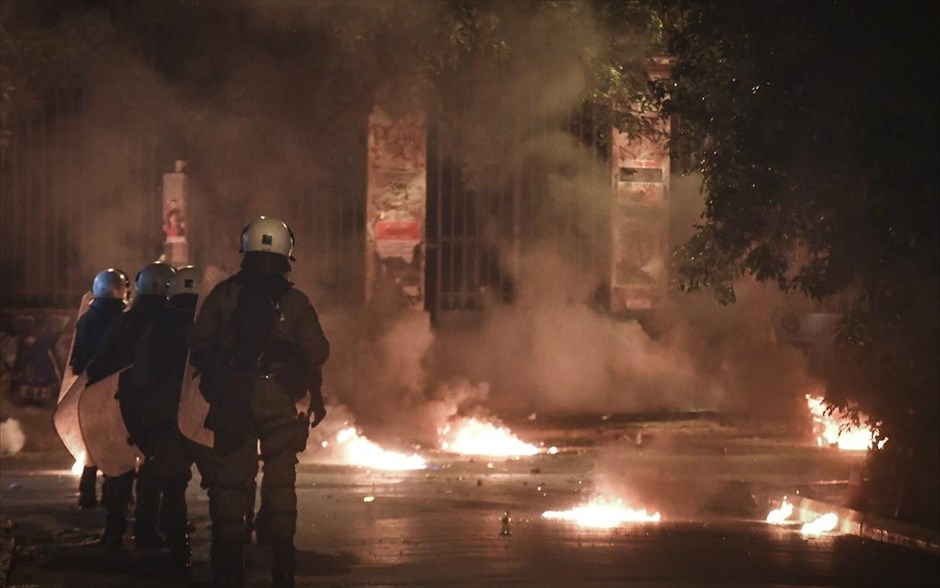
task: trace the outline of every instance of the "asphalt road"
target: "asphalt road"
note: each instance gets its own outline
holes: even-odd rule
[[[830,535],[807,539],[794,527],[767,526],[762,520],[772,501],[788,488],[836,494],[850,467],[861,458],[784,441],[762,438],[737,430],[671,424],[649,428],[643,445],[636,445],[633,431],[615,427],[542,430],[523,431],[560,444],[560,454],[517,459],[470,459],[429,452],[429,469],[395,474],[352,467],[302,464],[298,475],[298,585],[304,586],[922,586],[940,585],[940,560],[936,556],[852,536]],[[12,586],[67,587],[140,587],[184,585],[168,574],[163,553],[137,553],[128,545],[116,553],[96,545],[104,512],[74,509],[77,480],[69,474],[64,459],[47,456],[24,456],[2,462],[2,517],[14,520],[19,548]],[[598,491],[615,492],[632,505],[662,512],[659,523],[625,524],[613,530],[590,530],[541,517],[543,511],[571,508]],[[193,535],[195,566],[191,581],[197,585],[208,580],[208,501],[195,480],[189,488],[190,519],[197,529]],[[267,586],[267,553],[251,545],[250,585]]]

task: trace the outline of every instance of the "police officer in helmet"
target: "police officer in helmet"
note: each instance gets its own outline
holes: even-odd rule
[[[326,415],[320,388],[322,364],[328,359],[329,347],[315,310],[307,296],[295,289],[286,276],[291,269],[294,236],[286,224],[278,219],[261,217],[244,229],[241,241],[243,259],[240,272],[216,286],[205,300],[190,334],[191,362],[200,374],[200,389],[210,406],[206,424],[214,432],[215,442],[209,492],[213,532],[212,567],[217,581],[224,586],[244,586],[245,515],[252,499],[259,439],[264,480],[262,497],[265,529],[272,548],[272,587],[294,587],[297,500],[295,488],[297,453],[304,449],[310,427],[317,425]],[[296,410],[296,403],[309,394],[311,418]]]
[[[134,351],[134,368],[131,374],[131,387],[137,395],[127,408],[132,420],[138,424],[136,443],[146,457],[137,491],[138,503],[151,506],[137,516],[151,517],[150,521],[137,521],[149,529],[156,527],[154,519],[159,511],[159,527],[164,533],[170,549],[171,561],[179,572],[189,570],[191,552],[187,534],[187,513],[185,493],[191,474],[193,456],[177,425],[177,416],[188,350],[188,338],[195,313],[202,273],[191,265],[178,270],[170,280],[167,294],[168,302],[159,312],[155,321],[143,331]]]
[[[75,376],[83,373],[100,348],[105,332],[112,322],[123,312],[130,294],[130,283],[126,274],[119,269],[109,268],[97,273],[93,281],[92,288],[93,299],[87,311],[76,323],[74,343],[71,358],[71,366]],[[98,503],[96,492],[97,467],[93,465],[85,465],[79,484],[79,508],[95,508]]]
[[[133,352],[141,334],[156,318],[166,302],[168,285],[176,270],[166,263],[154,262],[141,269],[135,279],[136,294],[130,309],[116,318],[106,331],[98,353],[87,367],[88,385],[92,384],[130,365],[133,360]],[[106,522],[102,543],[111,546],[120,546],[127,526],[126,510],[133,490],[135,472],[131,471],[120,477],[106,477],[102,501],[106,509]],[[152,547],[159,543],[155,528],[147,528],[146,523],[150,518],[140,516],[142,508],[146,510],[149,506],[138,501],[135,534],[135,541],[138,547]],[[131,386],[131,370],[121,374],[118,395],[127,428],[133,437],[137,428],[136,424],[125,410],[127,401],[135,396]]]

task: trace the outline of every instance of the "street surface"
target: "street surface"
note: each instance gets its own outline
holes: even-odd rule
[[[514,459],[473,458],[420,449],[430,465],[425,471],[382,472],[355,467],[304,463],[299,467],[298,586],[635,586],[639,587],[734,586],[940,586],[940,559],[920,552],[850,536],[834,535],[805,539],[797,526],[770,526],[762,520],[783,494],[797,490],[838,503],[849,469],[861,461],[861,455],[817,448],[762,425],[720,423],[713,419],[652,421],[584,419],[550,423],[530,422],[510,424],[522,440],[558,447],[558,453]],[[120,551],[109,551],[95,543],[105,518],[102,510],[81,511],[76,508],[77,479],[68,472],[69,459],[63,454],[26,454],[2,461],[2,518],[14,520],[19,549],[12,577],[12,586],[65,587],[148,587],[186,585],[170,575],[160,551],[136,553],[129,539]],[[632,507],[662,512],[659,523],[626,523],[612,530],[583,529],[571,523],[541,518],[542,511],[571,509],[597,492],[614,493]],[[195,527],[193,585],[208,581],[208,500],[195,478],[189,488],[190,519]],[[250,586],[267,586],[269,561],[262,547],[250,546]]]

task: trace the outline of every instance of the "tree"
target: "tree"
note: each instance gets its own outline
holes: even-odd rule
[[[711,289],[721,303],[734,302],[733,281],[746,274],[824,301],[841,294],[851,299],[839,337],[840,360],[827,368],[829,403],[869,413],[888,442],[882,454],[902,476],[901,512],[938,522],[937,500],[940,465],[940,379],[937,359],[940,355],[940,278],[938,122],[937,6],[929,3],[909,4],[893,9],[871,4],[835,3],[733,2],[681,3],[670,9],[670,52],[676,59],[672,80],[661,86],[664,111],[680,120],[674,146],[704,178],[705,212],[693,237],[675,253],[680,285],[684,290]]]

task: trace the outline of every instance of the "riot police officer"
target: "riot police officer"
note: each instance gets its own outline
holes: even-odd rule
[[[210,406],[206,424],[216,435],[209,487],[210,512],[213,522],[213,571],[218,582],[226,586],[244,585],[243,547],[246,533],[245,516],[252,497],[260,443],[264,480],[264,526],[272,548],[272,586],[289,587],[294,585],[297,502],[295,488],[297,453],[304,449],[310,427],[317,425],[326,415],[320,388],[322,365],[329,357],[329,346],[312,303],[285,278],[291,269],[294,236],[286,224],[278,219],[261,217],[246,227],[241,236],[242,264],[240,272],[216,286],[205,300],[190,335],[191,362],[200,373],[200,389]],[[297,412],[296,403],[309,393],[312,418]]]
[[[142,268],[135,278],[136,293],[130,310],[117,317],[105,332],[99,352],[87,367],[88,384],[92,384],[132,364],[135,346],[144,329],[154,321],[165,304],[168,284],[175,272],[173,266],[160,262],[154,262]],[[135,472],[131,471],[124,475],[105,479],[102,501],[106,509],[106,522],[102,543],[112,546],[120,546],[127,526],[126,511],[133,489]],[[135,541],[138,547],[147,547],[159,543],[155,528],[146,528],[139,524],[135,529]],[[119,382],[119,398],[131,397],[130,384],[130,372],[123,372]],[[132,438],[139,428],[131,415],[125,412],[125,404],[122,399],[122,413]],[[138,501],[136,510],[149,506]]]
[[[190,479],[193,456],[178,427],[177,416],[188,350],[188,338],[196,308],[201,276],[196,268],[188,266],[178,270],[169,283],[167,304],[158,314],[157,319],[144,330],[135,348],[130,388],[135,395],[128,404],[131,420],[139,424],[136,439],[138,446],[147,458],[141,469],[149,476],[138,479],[138,503],[155,506],[159,504],[160,529],[165,533],[170,550],[171,561],[180,570],[189,569],[191,552],[187,534],[187,515],[185,492]],[[156,517],[157,508],[138,512],[138,516]],[[136,521],[143,528],[155,528],[155,521]]]
[[[130,283],[126,274],[119,269],[109,268],[97,273],[93,281],[92,288],[93,299],[87,311],[76,323],[75,336],[70,362],[74,375],[81,375],[100,348],[104,333],[109,326],[124,310],[130,293]],[[79,508],[95,508],[98,504],[96,489],[97,467],[93,465],[85,465],[79,484]]]

